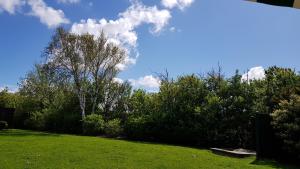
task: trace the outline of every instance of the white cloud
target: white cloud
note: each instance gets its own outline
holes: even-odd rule
[[[132,5],[124,12],[119,14],[119,18],[115,20],[108,20],[104,18],[100,19],[101,20],[91,19],[83,20],[79,23],[74,23],[71,28],[71,32],[77,34],[89,33],[98,36],[101,34],[101,31],[104,31],[108,37],[110,42],[114,42],[115,44],[123,46],[127,51],[130,56],[132,52],[137,53],[137,49],[136,51],[138,36],[135,30],[138,27],[143,24],[152,24],[153,28],[149,31],[152,33],[159,33],[168,23],[171,16],[170,12],[167,10],[159,10],[156,6],[148,7],[137,1],[132,1]],[[124,64],[118,66],[123,69],[130,64],[135,64],[137,56],[133,57],[127,57]]]
[[[148,76],[140,77],[140,78],[136,80],[134,79],[130,79],[128,80],[134,88],[142,88],[150,90],[156,90],[160,87],[160,83],[161,83],[160,79],[152,76],[153,75],[146,75]]]
[[[81,1],[79,0],[57,0],[59,4],[60,3],[71,4],[79,3]]]
[[[55,9],[51,7],[47,6],[47,4],[42,0],[0,0],[0,12],[4,10],[11,14],[14,14],[17,10],[26,5],[29,5],[31,8],[31,12],[30,10],[29,15],[35,16],[39,18],[41,22],[41,23],[45,24],[50,28],[59,26],[60,24],[64,24],[69,23],[69,21],[65,16],[63,11],[58,9]],[[74,2],[79,0],[61,0],[59,1]]]
[[[113,78],[113,82],[120,83],[121,85],[124,81],[120,78],[115,78],[117,77]]]
[[[81,20],[81,23],[75,23],[72,25],[71,32],[78,34],[89,33],[97,36],[100,35],[102,30],[107,34],[111,40],[115,42],[120,44],[124,44],[132,46],[136,46],[138,37],[135,29],[143,23],[151,24],[155,25],[151,31],[153,33],[157,33],[161,31],[168,23],[168,22],[171,17],[171,13],[167,10],[159,10],[156,6],[150,7],[144,6],[142,3],[135,2],[124,12],[119,14],[120,17],[116,20],[107,20],[103,18],[98,21],[94,19]]]
[[[57,10],[51,7],[47,6],[47,4],[42,0],[28,0],[28,4],[31,6],[32,10],[30,13],[30,15],[38,17],[43,24],[45,24],[50,28],[59,26],[60,24],[64,24],[69,23],[69,21],[66,17],[65,19],[64,12],[61,10]]]
[[[246,73],[242,75],[242,81],[246,81],[249,80],[247,81],[256,80],[260,80],[265,78],[265,71],[263,67],[259,66],[258,67],[254,67],[252,68]]]
[[[126,55],[124,60],[123,62],[116,65],[117,68],[122,71],[126,69],[129,65],[135,65],[136,63],[137,57],[138,59],[139,54],[138,52],[134,50],[135,51],[130,53],[135,53],[135,56],[132,57],[128,54]]]
[[[144,89],[149,92],[158,92],[160,85],[161,82],[159,78],[154,77],[151,75],[146,75],[148,76],[141,77],[136,80],[134,79],[130,79],[126,80],[136,89],[140,89],[138,88]],[[120,78],[113,78],[113,81],[120,84],[124,83],[124,80]]]
[[[6,11],[11,14],[14,14],[17,9],[18,9],[25,4],[25,1],[23,0],[0,0],[0,11],[2,10]]]
[[[161,2],[164,7],[171,9],[175,7],[179,8],[180,10],[184,10],[185,8],[190,6],[194,1],[195,0],[162,0]]]

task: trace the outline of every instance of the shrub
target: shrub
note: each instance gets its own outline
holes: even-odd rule
[[[271,115],[272,115],[272,124],[275,131],[276,136],[280,138],[282,140],[283,144],[283,149],[289,153],[294,156],[298,156],[296,158],[300,159],[300,96],[298,95],[293,95],[289,101],[287,100],[283,100],[279,105],[279,109],[275,110]]]
[[[8,127],[8,125],[6,121],[0,121],[0,130],[2,130]]]
[[[147,122],[145,118],[143,117],[130,117],[126,122],[124,127],[126,136],[130,138],[137,139],[145,139],[146,136],[148,131],[145,130]]]
[[[121,126],[121,123],[119,119],[115,119],[108,121],[105,126],[105,133],[107,136],[114,137],[120,136],[122,134],[123,130]]]
[[[26,127],[30,129],[39,130],[43,130],[45,126],[45,121],[44,114],[38,111],[34,111],[36,112],[33,112],[29,114],[29,118],[24,121],[25,128]]]
[[[103,134],[104,126],[105,128],[105,123],[102,116],[100,115],[94,114],[93,114],[86,116],[83,120],[83,133],[87,135],[98,135]]]

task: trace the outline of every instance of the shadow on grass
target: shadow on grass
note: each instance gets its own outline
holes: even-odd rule
[[[286,164],[282,164],[273,160],[269,160],[265,159],[259,160],[257,159],[252,162],[250,163],[253,165],[259,165],[271,167],[277,169],[299,169],[300,167],[300,166],[294,166]]]
[[[269,159],[256,159],[249,164],[254,165],[256,165],[274,168],[277,169],[300,169],[300,165],[293,163],[281,162]],[[177,147],[190,148],[200,150],[211,151],[206,147],[196,146],[184,144],[176,144],[160,142],[143,140],[132,140],[124,138],[121,138],[117,140],[120,140],[127,141],[127,142],[143,144],[152,145],[156,145],[173,146]],[[235,157],[229,156],[229,157],[233,158],[244,159],[244,158]]]
[[[197,145],[187,144],[181,143],[177,143],[165,142],[156,140],[138,139],[131,139],[124,137],[120,138],[117,138],[117,140],[125,141],[131,143],[135,143],[147,145],[151,145],[164,146],[178,147],[183,148],[189,148],[199,150],[208,150],[209,152],[209,147],[205,147]],[[109,139],[116,140],[116,138],[107,138]]]
[[[46,136],[57,137],[61,136],[59,134],[55,134],[51,133],[41,132],[26,130],[9,129],[7,130],[1,130],[0,132],[0,136],[18,137],[31,136]]]

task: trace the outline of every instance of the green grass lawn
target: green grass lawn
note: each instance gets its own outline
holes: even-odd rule
[[[221,169],[236,169],[234,168],[244,169],[293,168],[282,166],[272,161],[256,161],[254,157],[242,159],[233,158],[216,155],[207,150],[202,150],[193,148],[137,142],[110,139],[93,137],[53,134],[20,130],[7,130],[5,131],[0,131],[0,169],[98,169],[119,169],[123,168],[134,169]]]

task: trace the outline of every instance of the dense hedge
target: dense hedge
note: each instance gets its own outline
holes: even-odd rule
[[[102,115],[92,114],[87,116],[83,119],[83,133],[89,135],[100,135],[104,133],[105,122],[104,121]]]

